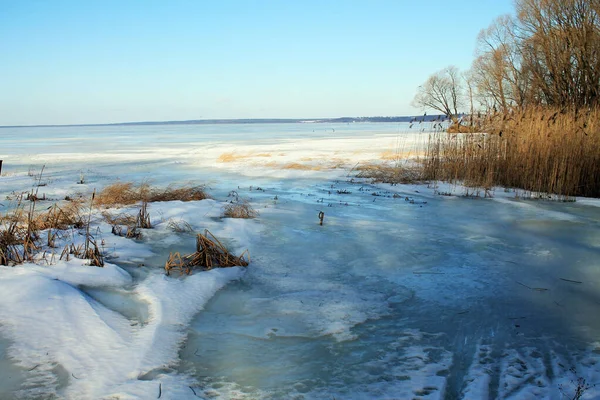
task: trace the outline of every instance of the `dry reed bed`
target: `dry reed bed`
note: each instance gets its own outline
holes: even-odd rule
[[[196,241],[196,251],[191,254],[183,256],[178,252],[170,253],[165,266],[166,275],[170,275],[171,271],[175,270],[179,271],[181,275],[185,274],[190,275],[194,268],[200,267],[204,270],[209,270],[216,267],[223,268],[238,266],[246,267],[250,263],[248,250],[244,251],[240,256],[233,256],[227,249],[211,232],[205,230],[204,234],[197,234]]]
[[[489,116],[482,125],[483,134],[466,133],[460,134],[437,133],[430,136],[424,161],[423,178],[429,180],[440,180],[488,189],[494,186],[513,187],[535,192],[557,194],[566,199],[572,196],[600,197],[600,109],[584,110],[550,109],[537,107],[525,110]]]
[[[113,226],[113,233],[132,238],[141,238],[140,229],[152,227],[147,207],[148,202],[177,200],[184,201],[200,200],[209,198],[203,187],[186,187],[159,189],[150,187],[146,182],[136,186],[129,182],[118,182],[107,187],[98,194],[94,193],[90,199],[64,200],[41,212],[35,210],[38,199],[37,190],[15,195],[15,206],[8,212],[0,217],[0,265],[13,265],[34,261],[34,256],[43,249],[40,232],[47,231],[47,247],[51,248],[56,247],[56,239],[61,236],[61,232],[73,228],[85,231],[85,242],[81,245],[70,244],[65,246],[60,259],[73,257],[90,259],[90,265],[104,266],[103,256],[96,241],[90,233],[90,224],[94,206],[112,207],[142,202],[138,215],[134,216],[123,214],[112,216],[107,213],[103,213],[104,218]],[[122,224],[127,228],[124,232]]]
[[[40,249],[40,231],[48,230],[48,246],[53,246],[58,230],[65,230],[72,226],[83,227],[84,219],[81,210],[81,204],[77,202],[70,202],[60,207],[55,205],[42,212],[35,212],[36,200],[25,202],[25,193],[17,195],[16,206],[9,212],[0,216],[0,265],[14,265],[33,261],[35,253]]]

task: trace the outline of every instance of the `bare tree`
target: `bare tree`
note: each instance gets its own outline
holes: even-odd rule
[[[486,29],[482,30],[478,36],[476,53],[477,57],[473,63],[472,72],[481,102],[488,107],[497,107],[505,113],[511,106],[524,106],[527,100],[528,84],[522,66],[522,60],[516,26],[514,19],[507,15],[498,18]]]
[[[442,113],[452,120],[458,115],[458,109],[463,101],[463,89],[461,77],[458,69],[454,66],[450,66],[430,76],[424,84],[419,87],[412,104],[419,108],[436,110]]]
[[[591,106],[600,105],[600,0],[517,0],[516,5],[520,43],[524,70],[529,71],[531,84],[536,100],[543,104],[559,106]]]

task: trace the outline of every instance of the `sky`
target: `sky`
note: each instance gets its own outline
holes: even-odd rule
[[[68,124],[227,118],[318,118],[348,116],[390,116],[419,114],[421,110],[412,107],[411,102],[418,86],[431,74],[449,65],[468,70],[472,61],[478,32],[500,15],[513,12],[512,0],[410,0],[332,1],[325,0],[279,1],[194,0],[144,1],[126,0],[0,0],[0,125]]]

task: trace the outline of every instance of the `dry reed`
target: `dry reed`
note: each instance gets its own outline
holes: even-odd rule
[[[435,133],[430,136],[424,163],[423,175],[425,179],[446,181],[487,189],[497,186],[520,188],[531,192],[555,194],[566,200],[573,196],[600,196],[600,109],[582,110],[551,109],[538,107],[504,114],[489,115],[482,122],[481,129],[487,133],[461,133],[457,134]]]
[[[84,244],[77,245],[73,244],[66,245],[63,250],[59,259],[69,261],[71,255],[76,258],[89,260],[91,266],[104,267],[104,257],[98,246],[96,241],[93,238],[89,237]]]
[[[235,218],[250,219],[255,218],[259,215],[258,211],[253,208],[247,200],[238,200],[238,201],[226,204],[223,210],[223,217],[228,218]]]
[[[178,270],[182,276],[184,273],[189,275],[195,267],[200,267],[204,270],[209,270],[216,267],[223,268],[238,266],[246,267],[249,263],[249,255],[248,250],[244,251],[240,256],[233,256],[221,242],[211,233],[207,229],[203,234],[198,234],[196,238],[196,252],[183,256],[178,252],[170,253],[167,261],[165,264],[165,271],[168,276],[172,270]]]
[[[176,220],[170,219],[167,225],[170,230],[177,233],[186,233],[193,232],[193,229],[191,225],[187,222],[181,219],[180,220]]]

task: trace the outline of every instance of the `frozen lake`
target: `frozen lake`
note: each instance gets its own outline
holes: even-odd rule
[[[111,267],[102,269],[75,265],[0,267],[0,398],[130,398],[315,399],[509,399],[572,399],[580,378],[590,385],[581,398],[600,399],[600,200],[586,199],[565,203],[524,200],[514,192],[496,188],[492,198],[465,198],[461,188],[441,184],[439,191],[454,195],[440,196],[433,185],[376,185],[354,178],[356,164],[391,162],[419,154],[431,126],[383,124],[194,125],[15,128],[0,129],[0,157],[4,162],[0,185],[2,200],[13,191],[31,190],[34,175],[45,165],[41,190],[52,201],[77,192],[89,193],[117,180],[168,184],[206,184],[214,201],[152,203],[149,212],[159,223],[139,241],[111,237],[109,227],[96,223],[112,253]],[[169,251],[191,250],[194,235],[169,232],[164,225],[168,218],[183,218],[199,232],[207,228],[237,251],[249,249],[252,261],[248,268],[197,273],[187,278],[165,278],[163,267]],[[261,213],[256,220],[230,220],[218,218],[231,190],[249,201]],[[324,226],[318,226],[318,211],[325,212]],[[0,213],[11,207],[8,201],[1,200]]]

